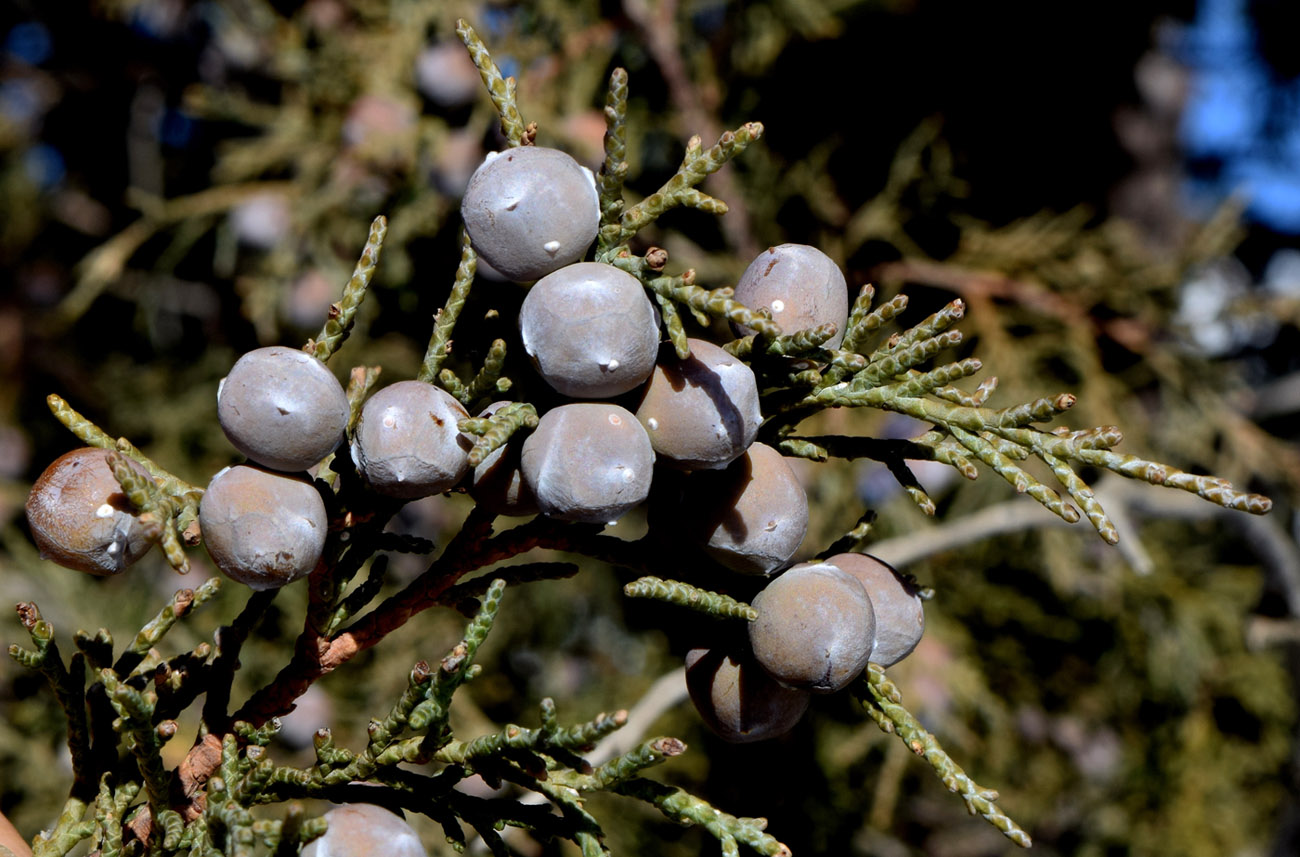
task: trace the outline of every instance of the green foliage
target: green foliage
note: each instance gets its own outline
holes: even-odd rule
[[[724,594],[702,589],[679,581],[667,581],[647,575],[624,586],[624,593],[630,597],[639,598],[649,598],[700,611],[708,615],[724,618],[740,618],[751,620],[757,617],[757,611],[751,606],[735,600]]]
[[[66,665],[34,605],[19,611],[33,648],[13,647],[14,660],[43,674],[66,717],[73,794],[37,853],[63,854],[87,840],[103,854],[134,853],[143,834],[152,853],[289,854],[323,830],[298,801],[329,800],[379,799],[435,820],[454,847],[477,835],[497,854],[510,848],[502,824],[599,855],[616,836],[603,826],[618,813],[599,792],[635,798],[674,823],[700,825],[730,855],[742,844],[764,855],[789,852],[760,819],[731,816],[696,781],[679,788],[642,775],[686,749],[676,738],[649,738],[597,765],[582,755],[628,722],[622,710],[562,727],[550,698],[542,700],[536,726],[494,725],[533,700],[511,700],[510,654],[564,648],[575,598],[596,615],[617,613],[619,601],[600,593],[603,562],[632,570],[623,592],[724,618],[753,618],[746,591],[639,576],[673,569],[671,549],[651,535],[634,541],[541,519],[504,530],[480,511],[419,538],[385,531],[398,508],[361,492],[345,452],[319,471],[339,529],[307,587],[245,600],[208,583],[179,593],[151,620],[136,597],[132,643],[116,655],[110,633],[76,633],[77,652]],[[760,331],[728,346],[760,375],[768,440],[786,454],[823,463],[818,530],[841,537],[824,554],[929,523],[893,507],[873,533],[871,511],[832,498],[856,459],[881,461],[926,516],[978,508],[1000,497],[987,478],[952,500],[926,490],[906,462],[935,460],[975,480],[982,465],[1068,523],[1085,516],[1106,542],[1130,531],[1103,490],[1104,471],[1197,494],[1221,507],[1264,513],[1268,500],[1196,471],[1203,461],[1249,485],[1270,458],[1267,438],[1210,454],[1232,426],[1192,430],[1172,444],[1181,468],[1118,453],[1110,382],[1094,339],[1070,327],[1091,306],[1124,303],[1145,318],[1161,300],[1156,290],[1118,296],[1107,279],[1173,284],[1179,270],[1143,263],[1123,235],[1062,216],[997,228],[968,223],[957,255],[932,267],[904,231],[910,188],[955,188],[930,128],[903,145],[885,191],[844,225],[843,254],[882,237],[909,251],[909,260],[880,270],[882,302],[864,286],[840,349],[826,350],[827,330],[784,331],[690,269],[651,242],[672,230],[656,222],[681,207],[722,214],[727,205],[696,187],[757,140],[763,127],[744,124],[707,150],[693,137],[674,175],[638,202],[628,184],[628,132],[639,133],[624,70],[609,76],[598,255],[640,278],[660,308],[666,336],[684,358],[687,333],[737,322]],[[1021,845],[1029,839],[952,758],[1002,787],[1005,804],[1027,829],[1086,829],[1092,841],[1150,853],[1220,854],[1268,829],[1295,710],[1278,662],[1243,645],[1233,620],[1257,601],[1255,576],[1232,568],[1207,579],[1182,579],[1163,549],[1150,577],[1126,576],[1070,532],[1054,531],[944,555],[927,571],[940,596],[931,615],[939,691],[909,714],[897,693],[930,663],[865,674],[854,693],[871,719],[925,759],[969,807]],[[213,192],[142,206],[142,220],[87,261],[67,313],[83,312],[150,236],[168,228],[180,254],[187,224],[216,229],[214,214],[264,191],[289,193],[304,206],[296,225],[312,259],[333,272],[337,247],[359,245],[364,215],[321,168],[325,149],[304,144],[371,75],[381,79],[410,58],[434,10],[365,21],[392,49],[391,65],[362,63],[370,54],[326,31],[319,54],[294,45],[297,66],[277,68],[292,83],[322,77],[280,109],[206,88],[193,96],[207,111],[255,122],[266,134],[232,149]],[[471,410],[496,398],[520,398],[490,418],[466,420],[476,462],[537,422],[538,402],[501,337],[475,351],[494,318],[510,317],[511,296],[479,287],[474,252],[462,234],[459,264],[421,360],[368,341],[365,359],[443,386]],[[824,781],[807,786],[843,818],[801,838],[869,832],[935,824],[925,783],[852,715],[826,704],[816,745]],[[370,322],[360,304],[374,278],[404,290],[412,240],[435,234],[448,217],[447,199],[394,188],[390,232],[378,217],[342,296],[308,348],[324,361]],[[201,491],[51,397],[51,409],[81,440],[142,462],[162,482],[149,487],[114,467],[137,510],[156,517],[169,563],[183,571]],[[290,759],[277,720],[336,669],[358,680],[333,728],[318,733],[309,758]],[[538,130],[518,113],[519,84],[503,76],[471,28],[459,24],[509,145],[529,144]],[[1110,783],[1078,773],[1083,752],[1067,731],[1081,710],[1122,746],[1118,810],[1108,800]],[[245,308],[266,339],[280,328],[271,294],[303,263],[280,248],[253,277]],[[565,710],[612,708],[599,694],[633,697],[648,678],[608,663]],[[1219,402],[1191,368],[1153,347],[1151,365],[1170,396]],[[962,297],[917,320],[905,296],[882,297],[901,281],[948,285]],[[1082,392],[1039,398],[1041,366],[1059,357],[1078,369]],[[911,415],[932,428],[907,440],[885,439],[870,414]],[[995,378],[967,392],[954,384],[994,365],[1018,405],[989,407]],[[587,656],[665,666],[659,640]],[[1222,741],[1216,722],[1230,699],[1258,731]],[[1104,625],[1117,643],[1092,663],[1069,649]],[[385,660],[416,665],[393,686],[369,673],[381,641]],[[379,370],[358,365],[348,389],[354,420]],[[406,626],[417,616],[448,641],[446,658],[429,667],[433,644]],[[95,590],[57,589],[40,600],[70,602],[94,617]],[[516,789],[509,797],[483,797],[453,787],[473,777]],[[552,583],[579,571],[549,551],[594,558],[560,598]],[[1015,342],[1008,331],[1047,306],[1043,333]],[[237,618],[213,632],[188,613],[208,600],[208,613]],[[1064,792],[1080,803],[1081,822],[1040,800]],[[961,351],[963,314],[977,327],[979,360]],[[38,734],[31,699],[7,736]],[[424,152],[446,138],[426,128],[402,145]],[[1082,411],[1092,429],[1034,427]],[[1149,524],[1133,535],[1154,546],[1180,542]],[[155,443],[157,460],[184,461],[176,438]],[[764,38],[737,48],[753,64],[772,54]],[[1065,665],[1053,674],[1034,647],[1050,645]],[[167,743],[187,727],[201,736],[191,749]],[[445,614],[452,606],[473,617],[462,633]],[[290,163],[297,175],[291,184],[265,178]],[[543,561],[503,566],[497,563],[537,551]],[[1029,296],[995,310],[990,294]],[[1091,252],[1105,257],[1102,274],[1079,259]],[[1036,739],[1018,719],[1050,722]],[[1209,227],[1199,253],[1225,242]],[[712,777],[722,779],[729,756],[719,750]],[[811,30],[833,26],[819,6]],[[1009,567],[1024,578],[970,571]],[[527,582],[529,599],[501,595]],[[458,705],[484,722],[458,723]],[[45,764],[33,749],[22,767]]]

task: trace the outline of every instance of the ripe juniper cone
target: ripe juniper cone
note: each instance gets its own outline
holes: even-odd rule
[[[250,351],[237,361],[218,388],[218,419],[227,437],[236,448],[250,459],[269,468],[285,471],[303,471],[322,460],[342,443],[349,416],[349,407],[344,389],[326,366],[310,354],[280,345]]]
[[[767,444],[755,443],[723,471],[695,473],[688,479],[684,502],[679,508],[674,528],[690,533],[713,558],[726,567],[743,574],[770,574],[785,564],[801,545],[808,526],[808,500],[805,492],[794,472],[781,454]]]
[[[791,730],[807,710],[811,698],[808,692],[784,687],[771,678],[754,660],[745,647],[737,647],[735,651],[717,647],[691,649],[685,657],[688,694],[704,722],[724,740],[734,743],[749,743],[776,737]]]
[[[542,512],[549,516],[566,520],[593,523],[611,523],[646,499],[651,485],[654,454],[645,431],[630,412],[615,405],[603,403],[578,403],[557,407],[547,412],[522,447],[521,470]]]
[[[825,253],[812,246],[799,244],[783,244],[767,249],[752,261],[735,286],[735,299],[752,309],[767,308],[786,334],[832,322],[837,326],[837,333],[823,345],[827,348],[837,348],[843,340],[848,314],[848,287],[842,271]],[[753,333],[748,327],[737,326],[741,336]]]
[[[925,624],[923,602],[918,593],[918,588],[889,565],[874,557],[859,553],[843,553],[831,557],[824,561],[852,575],[863,585],[872,602],[876,621],[876,638],[870,661],[885,667],[895,664],[913,651],[921,639]]]
[[[310,573],[321,557],[328,532],[328,519],[323,501],[315,486],[303,478],[248,465],[238,465],[221,470],[213,477],[202,499],[199,520],[207,549],[217,567],[228,576],[257,590],[278,588]]]
[[[465,228],[475,251],[501,274],[518,282],[532,281],[580,259],[596,237],[599,220],[599,201],[592,173],[563,152],[548,148],[524,146],[490,154],[471,178],[460,208]]]
[[[636,416],[645,428],[657,455],[671,465],[685,469],[720,469],[737,459],[753,442],[763,418],[760,408],[756,378],[750,367],[718,346],[704,340],[688,339],[691,355],[685,360],[678,359],[671,348],[665,347],[645,389]]]
[[[302,857],[428,857],[416,831],[400,817],[387,809],[372,804],[352,803],[329,810],[324,816],[328,826],[326,833],[309,843],[301,852]]]
[[[820,563],[792,568],[769,583],[752,602],[759,616],[749,624],[750,642],[756,661],[776,680],[788,686],[823,693],[837,692],[859,676],[867,666],[874,643],[876,625],[872,603],[860,583],[851,575],[831,565]]]
[[[102,576],[120,573],[146,553],[153,544],[148,529],[139,519],[106,460],[106,452],[103,448],[85,447],[64,454],[47,467],[35,483],[26,503],[26,512],[31,531],[42,556],[68,568]],[[136,462],[124,458],[137,473],[148,479],[149,473]]]
[[[516,435],[506,444],[496,449],[482,460],[472,471],[467,491],[477,504],[498,515],[515,516],[535,515],[539,511],[536,499],[523,477],[520,465],[520,456],[523,440]],[[478,417],[489,417],[510,402],[494,402],[480,413]]]
[[[463,478],[469,469],[468,453],[472,446],[472,440],[458,430],[458,423],[469,416],[464,407],[449,393],[428,383],[411,380],[395,383],[374,393],[364,404],[351,447],[352,457],[362,478],[378,493],[401,499],[416,499],[449,490]]]
[[[523,345],[539,374],[559,393],[574,398],[606,398],[624,393],[643,383],[654,368],[659,342],[658,319],[643,286],[635,277],[610,265],[592,262],[569,265],[543,277],[529,289],[520,309],[519,322]]]

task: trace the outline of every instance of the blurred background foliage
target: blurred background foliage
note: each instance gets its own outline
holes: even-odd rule
[[[992,476],[967,484],[940,468],[916,469],[940,510],[927,519],[874,463],[804,464],[814,520],[801,555],[813,555],[874,508],[877,549],[934,588],[926,640],[893,674],[909,706],[1048,854],[1256,855],[1300,852],[1296,740],[1296,644],[1300,639],[1300,557],[1295,541],[1300,482],[1300,192],[1300,90],[1291,46],[1298,13],[1282,0],[974,4],[947,0],[541,0],[529,3],[409,0],[109,0],[53,4],[4,0],[0,23],[0,601],[34,600],[61,633],[106,626],[121,638],[137,629],[175,588],[214,573],[199,555],[189,580],[177,581],[156,553],[120,579],[89,580],[37,560],[20,509],[33,478],[74,440],[45,411],[44,396],[57,391],[111,433],[125,435],[178,475],[200,484],[235,457],[212,415],[216,383],[239,353],[263,343],[302,344],[340,293],[375,214],[391,220],[377,286],[338,364],[384,365],[386,381],[412,377],[455,270],[458,196],[484,152],[500,147],[492,109],[452,32],[455,18],[469,18],[519,87],[519,104],[541,142],[599,163],[604,84],[613,65],[630,71],[630,194],[649,193],[674,172],[686,137],[762,120],[767,135],[709,185],[733,210],[720,220],[677,211],[647,236],[708,286],[731,284],[760,248],[787,240],[815,244],[842,263],[851,284],[910,294],[909,324],[957,295],[968,303],[965,345],[1002,381],[994,406],[1067,390],[1081,397],[1065,424],[1123,426],[1126,451],[1224,477],[1275,499],[1272,515],[1256,520],[1156,488],[1097,483],[1124,541],[1109,549],[1084,524],[1069,528]],[[840,697],[822,698],[791,736],[755,746],[728,747],[705,731],[687,702],[670,707],[652,726],[693,746],[659,773],[738,815],[763,815],[795,853],[982,855],[1014,850],[995,830],[968,816],[925,767]],[[538,700],[553,695],[567,719],[632,705],[695,642],[677,612],[623,601],[615,573],[594,565],[576,578],[510,593],[483,655],[485,677],[460,693],[456,717],[469,734],[503,722],[535,723]],[[429,613],[318,685],[288,722],[280,752],[296,760],[323,722],[350,746],[401,687],[414,660],[439,657],[461,632],[460,616]],[[0,668],[0,806],[29,837],[56,814],[68,783],[61,714],[42,682],[5,659]],[[616,798],[600,797],[614,853],[694,854],[717,846]],[[235,698],[274,675],[302,618],[283,597],[245,650]],[[457,334],[457,356],[477,361],[520,296],[515,285],[483,281]],[[457,496],[409,505],[399,525],[443,543],[469,507]],[[825,432],[910,437],[925,428],[884,414],[832,411],[818,418]],[[167,642],[189,648],[235,614],[242,598],[233,586]],[[418,559],[396,557],[392,587],[422,570]],[[514,839],[521,854],[554,853],[561,846]]]

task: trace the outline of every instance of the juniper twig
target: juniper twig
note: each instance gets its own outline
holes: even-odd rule
[[[751,310],[732,298],[730,289],[706,290],[694,284],[695,271],[689,270],[678,276],[662,276],[651,279],[646,284],[653,292],[682,304],[711,318],[725,319],[754,329],[772,338],[782,335],[779,325]]]
[[[948,788],[962,797],[972,814],[979,814],[1015,843],[1026,848],[1031,845],[1030,837],[997,806],[998,792],[980,787],[947,754],[934,736],[922,727],[915,717],[902,706],[900,693],[878,665],[872,664],[852,687],[852,693],[875,722],[887,733],[897,734],[912,751],[926,760]]]
[[[657,191],[624,212],[620,218],[618,239],[611,240],[611,246],[623,245],[640,230],[674,207],[687,206],[718,214],[725,213],[726,207],[724,203],[697,190],[695,186],[741,152],[762,135],[763,127],[760,123],[750,122],[733,131],[723,133],[716,144],[707,150],[702,147],[699,137],[694,137],[688,142],[686,152],[676,174]]]
[[[27,650],[15,644],[8,648],[9,655],[20,664],[41,673],[49,684],[67,720],[67,741],[73,769],[73,783],[69,797],[88,802],[96,792],[97,772],[91,752],[91,739],[87,717],[85,697],[85,655],[77,654],[72,657],[70,667],[65,666],[54,638],[54,627],[44,620],[34,602],[25,602],[17,605],[17,611],[21,622],[30,635],[34,649]]]
[[[624,585],[624,595],[636,598],[648,598],[688,608],[718,618],[739,618],[751,621],[757,618],[758,612],[751,606],[724,594],[703,589],[676,580],[665,580],[652,576],[645,576]]]
[[[435,316],[434,329],[418,375],[419,380],[430,382],[439,377],[442,366],[451,347],[451,336],[461,311],[472,287],[477,267],[477,255],[470,243],[468,235],[462,228],[461,237],[461,256],[452,287],[445,305]]]
[[[705,801],[681,789],[640,778],[636,778],[618,784],[613,791],[651,803],[669,818],[680,823],[701,825],[718,840],[726,857],[733,857],[738,854],[737,843],[743,843],[765,857],[790,857],[791,849],[765,832],[766,819],[739,818],[720,811]]]
[[[516,86],[513,78],[503,78],[499,69],[491,57],[485,45],[471,26],[463,18],[456,21],[456,32],[466,47],[487,89],[500,118],[502,131],[510,147],[523,146],[528,130],[519,112],[516,100]]]
[[[626,70],[617,67],[611,74],[604,112],[606,127],[604,138],[604,160],[597,177],[597,185],[600,203],[600,228],[598,233],[597,258],[601,258],[605,253],[622,242],[620,219],[624,209],[623,186],[628,168],[626,157],[626,122],[628,87],[628,76]]]
[[[308,342],[304,349],[326,363],[348,337],[358,309],[363,301],[377,265],[389,224],[384,216],[378,216],[372,222],[365,246],[340,300],[330,306],[328,319],[315,339]]]

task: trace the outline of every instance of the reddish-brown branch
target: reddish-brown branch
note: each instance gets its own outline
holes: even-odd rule
[[[325,602],[331,569],[317,569],[311,576],[308,616],[296,643],[293,657],[269,684],[257,691],[233,717],[259,727],[274,716],[282,716],[292,710],[294,703],[316,680],[332,671],[404,624],[415,614],[437,603],[437,596],[465,573],[473,569],[471,550],[474,544],[487,538],[491,531],[492,516],[481,514],[476,506],[441,556],[417,579],[348,629],[330,637],[324,634],[324,614],[333,606]]]
[[[491,538],[493,516],[474,509],[442,554],[421,576],[344,630],[329,638],[313,630],[311,619],[297,641],[294,656],[273,681],[253,695],[232,718],[260,726],[273,717],[287,714],[312,683],[376,644],[425,609],[442,603],[444,594],[465,574],[540,548],[571,551],[643,572],[654,565],[653,552],[644,544],[596,534],[588,528],[540,517]],[[220,752],[213,752],[213,735],[193,747],[182,766],[184,781],[196,787],[184,795],[191,801],[186,812],[202,811],[202,786],[220,764]]]

